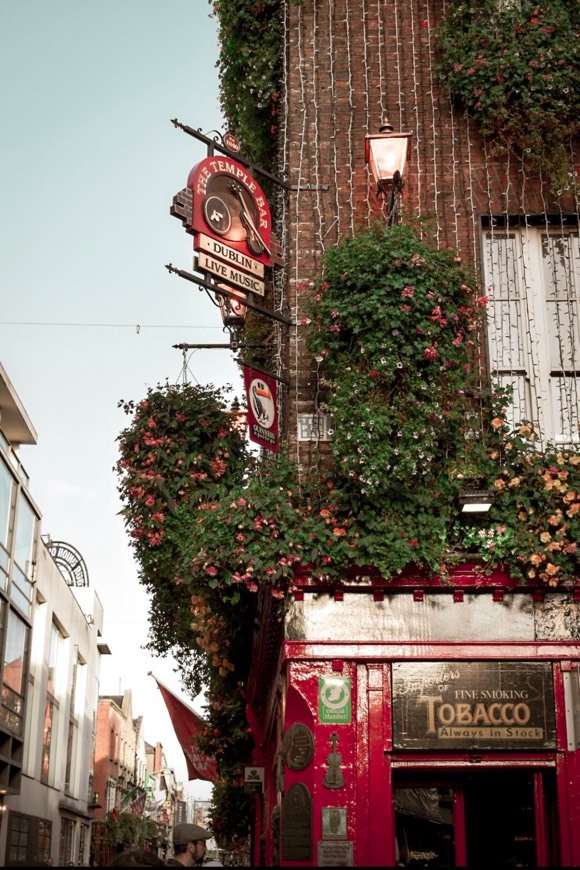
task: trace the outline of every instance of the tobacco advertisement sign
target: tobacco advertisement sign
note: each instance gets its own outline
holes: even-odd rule
[[[547,662],[486,662],[402,662],[393,664],[393,736],[395,749],[433,749],[445,752],[454,749],[486,750],[551,749],[556,747],[554,700],[551,664]]]

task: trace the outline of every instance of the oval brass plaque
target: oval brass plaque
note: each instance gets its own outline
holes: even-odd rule
[[[305,725],[301,723],[294,723],[286,732],[283,739],[282,750],[286,765],[291,769],[297,771],[302,771],[312,762],[314,755],[314,739],[312,731]]]

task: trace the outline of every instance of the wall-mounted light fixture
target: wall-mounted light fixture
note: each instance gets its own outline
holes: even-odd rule
[[[493,490],[477,486],[471,487],[467,487],[460,491],[458,495],[458,499],[462,513],[487,513],[490,509],[494,501],[495,495]]]
[[[392,224],[396,214],[398,194],[403,187],[405,170],[407,160],[410,155],[412,134],[408,132],[396,132],[386,117],[376,134],[367,134],[365,138],[365,158],[368,163],[379,192],[383,194],[387,201],[387,223]]]
[[[228,296],[216,294],[223,322],[226,328],[243,326],[247,313],[247,307],[244,303],[246,299],[246,295],[241,291],[238,293],[233,287],[225,286],[225,289],[240,296],[239,301]]]

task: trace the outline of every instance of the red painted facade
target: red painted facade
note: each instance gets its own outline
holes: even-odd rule
[[[450,854],[427,857],[425,866],[474,866],[481,854],[491,860],[491,842],[500,862],[523,861],[519,866],[577,866],[580,862],[580,836],[574,821],[580,809],[579,777],[575,727],[569,718],[573,696],[565,683],[568,676],[577,682],[580,642],[573,640],[426,640],[411,636],[410,626],[408,639],[286,639],[283,645],[278,692],[271,740],[259,740],[254,760],[266,769],[265,794],[256,797],[257,827],[255,862],[269,865],[279,858],[281,866],[323,866],[318,851],[321,845],[340,866],[352,853],[352,866],[389,866],[416,861],[436,847],[419,849],[421,833],[405,831],[405,816],[396,812],[401,792],[414,796],[438,790],[448,802],[446,823],[438,826],[448,833]],[[460,663],[545,663],[554,694],[546,703],[553,718],[554,743],[549,749],[519,748],[517,739],[507,739],[500,749],[402,749],[395,746],[394,733],[398,699],[393,697],[393,666],[409,662],[418,673],[437,662],[448,673]],[[423,600],[415,594],[421,583],[414,577],[386,596],[406,596],[416,610],[436,607],[445,597],[451,624],[464,620],[475,596],[486,596],[485,606],[501,611],[505,606],[527,609],[551,607],[550,597],[519,588],[493,599],[499,578],[506,588],[509,579],[496,575],[486,587],[467,566],[454,579],[462,584],[424,590]],[[294,785],[305,788],[311,800],[308,856],[292,857],[305,846],[292,832],[285,838],[284,822],[285,800]],[[322,722],[320,681],[329,677],[350,679],[351,703],[349,722]],[[314,751],[311,759],[301,770],[293,769],[283,737],[297,723],[312,732]],[[334,807],[346,812],[346,832],[339,840],[323,832],[323,815]],[[380,604],[376,592],[346,587],[331,595],[338,614],[350,595]],[[326,785],[334,741],[339,758],[339,788]],[[281,838],[277,843],[271,813],[282,800]],[[554,607],[573,606],[573,590],[566,591]],[[306,586],[297,599],[307,600],[319,592]],[[456,588],[464,589],[463,601],[453,597]],[[525,807],[518,828],[518,803]],[[493,716],[501,715],[501,704],[496,702]],[[512,717],[514,702],[507,704],[507,716]],[[293,807],[289,816],[292,830],[296,811]],[[412,857],[401,855],[406,847]]]

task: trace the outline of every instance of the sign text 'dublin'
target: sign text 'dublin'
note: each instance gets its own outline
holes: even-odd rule
[[[216,239],[211,238],[205,234],[199,233],[197,237],[196,249],[205,251],[215,258],[221,260],[228,262],[232,266],[255,275],[259,278],[264,278],[265,270],[263,263],[236,250]]]
[[[549,663],[525,662],[465,662],[445,663],[394,663],[393,668],[393,704],[394,738],[396,748],[439,748],[483,748],[496,749],[520,747],[555,748],[555,727],[552,677]]]

